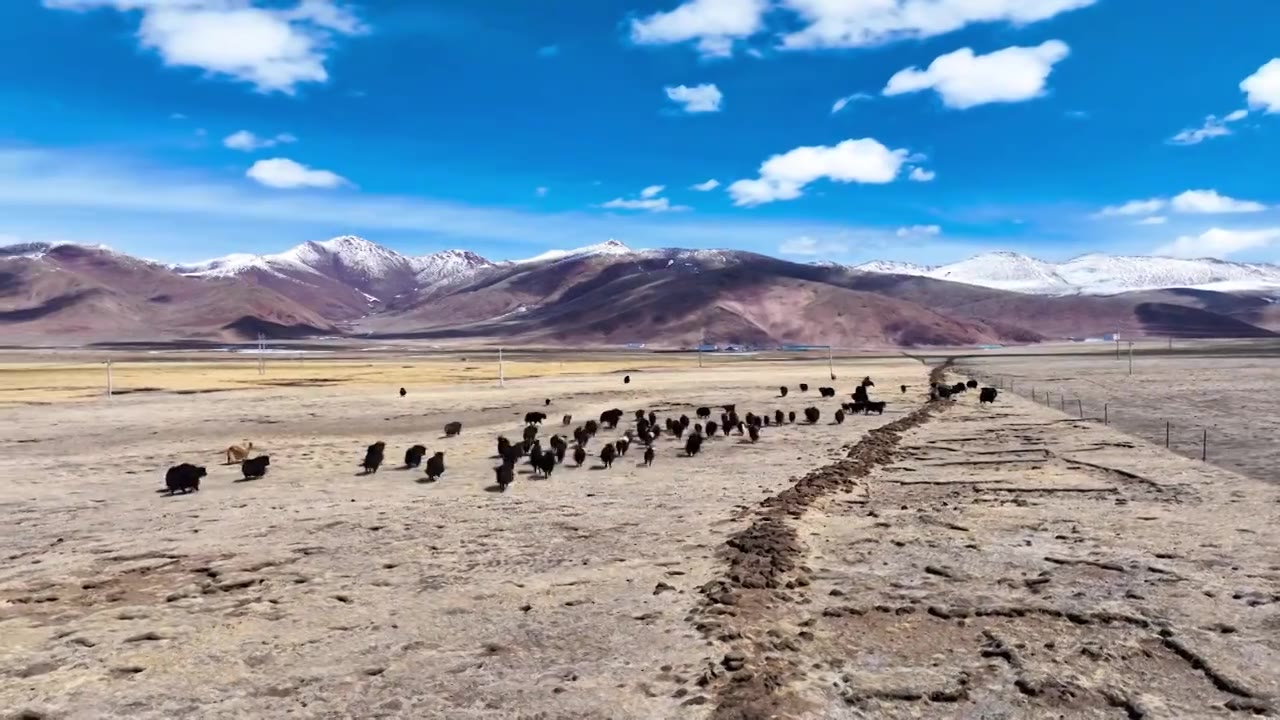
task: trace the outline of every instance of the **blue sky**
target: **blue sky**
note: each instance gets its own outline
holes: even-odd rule
[[[163,261],[196,260],[235,251],[272,252],[309,240],[353,232],[411,254],[462,246],[498,260],[617,238],[635,247],[735,247],[801,260],[949,262],[988,249],[1018,250],[1055,261],[1092,250],[1280,261],[1280,4],[1272,0],[732,0],[484,0],[9,0],[0,6],[9,41],[0,46],[0,239],[92,241]]]

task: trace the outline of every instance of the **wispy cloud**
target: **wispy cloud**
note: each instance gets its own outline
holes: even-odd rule
[[[202,255],[243,249],[253,232],[266,239],[323,237],[341,232],[404,233],[415,238],[439,238],[450,245],[477,242],[510,246],[516,256],[526,254],[528,245],[563,247],[564,238],[617,238],[636,246],[735,247],[771,253],[785,239],[803,236],[861,243],[890,242],[893,232],[822,220],[695,215],[681,212],[621,214],[594,211],[534,212],[463,204],[411,196],[362,193],[347,185],[331,189],[298,188],[284,193],[241,180],[140,163],[127,157],[58,151],[0,149],[0,206],[5,222],[4,232],[27,237],[52,237],[110,244],[123,250],[174,260],[192,259],[175,253]],[[185,230],[176,238],[172,227],[181,219]]]
[[[873,99],[873,95],[863,92],[857,92],[840,98],[835,101],[831,109],[831,114],[835,114],[839,113],[852,103],[862,101]]]
[[[1167,209],[1175,213],[1188,214],[1226,214],[1263,212],[1267,208],[1264,204],[1250,200],[1242,200],[1222,195],[1212,189],[1186,190],[1171,198],[1155,198],[1129,201],[1120,205],[1108,206],[1096,213],[1095,217],[1133,216],[1154,215]]]
[[[723,95],[716,85],[708,83],[690,87],[683,85],[664,88],[667,98],[680,105],[685,113],[694,114],[720,112]]]
[[[280,133],[273,137],[259,137],[248,130],[240,130],[224,138],[223,145],[228,148],[248,152],[274,147],[283,144],[289,144],[297,142],[297,138],[290,133]]]
[[[1234,229],[1212,228],[1196,236],[1180,236],[1174,241],[1155,250],[1155,254],[1179,257],[1206,257],[1223,258],[1246,251],[1268,247],[1280,242],[1280,226],[1254,229]]]
[[[1230,124],[1244,119],[1249,115],[1247,110],[1242,109],[1231,112],[1222,118],[1211,115],[1207,116],[1201,127],[1184,129],[1169,139],[1169,143],[1176,145],[1194,145],[1216,137],[1231,135]]]
[[[720,186],[720,182],[713,178],[703,182],[691,186],[690,189],[701,192],[707,192],[715,189]]]
[[[548,45],[538,49],[537,54],[539,57],[546,58],[551,58],[560,55],[560,49],[558,45]]]
[[[637,198],[618,198],[602,203],[600,207],[608,209],[641,210],[658,213],[686,211],[692,209],[686,206],[672,204],[668,198],[660,197],[661,193],[666,189],[664,185],[651,185],[642,189]]]

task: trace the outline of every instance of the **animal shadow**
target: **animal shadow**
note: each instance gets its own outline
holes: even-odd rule
[[[496,493],[500,494],[504,492],[502,487],[496,484],[495,484],[484,487],[484,492]]]

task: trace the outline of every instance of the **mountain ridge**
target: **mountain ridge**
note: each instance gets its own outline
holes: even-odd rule
[[[1088,255],[1056,265],[1015,253],[987,254],[938,269],[887,261],[850,266],[827,262],[803,264],[741,250],[633,249],[615,240],[496,263],[461,248],[411,257],[359,237],[343,236],[267,255],[236,254],[200,263],[166,265],[97,247],[68,244],[30,244],[0,248],[0,325],[10,334],[127,337],[226,338],[258,331],[282,337],[337,334],[382,337],[472,338],[501,337],[513,343],[631,344],[686,346],[708,339],[725,342],[826,344],[856,346],[1020,343],[1121,332],[1127,335],[1264,337],[1280,329],[1280,302],[1257,294],[1276,266]],[[1254,290],[1233,293],[1175,287],[1103,295],[1098,288],[1185,280],[1250,286]],[[1116,267],[1119,278],[1104,275]],[[1079,292],[1082,283],[1096,292]]]

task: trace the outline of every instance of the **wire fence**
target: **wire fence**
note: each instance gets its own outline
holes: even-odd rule
[[[1176,418],[1153,417],[1150,410],[1110,399],[1100,399],[1062,390],[1061,386],[1018,377],[986,373],[971,367],[965,367],[961,372],[1005,393],[1012,393],[1036,403],[1059,411],[1071,417],[1117,427],[1121,431],[1186,456],[1206,461],[1213,459],[1213,450],[1211,446],[1217,435],[1218,426],[1199,424],[1182,417]]]

